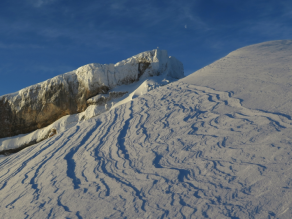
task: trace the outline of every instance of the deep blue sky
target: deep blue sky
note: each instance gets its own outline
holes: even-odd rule
[[[292,33],[292,0],[286,0],[156,0],[111,0],[105,1],[85,0],[0,0],[0,95],[13,92],[25,87],[77,68],[83,65],[94,62],[105,64],[117,62],[144,51],[158,48],[168,50],[169,55],[174,56],[183,62],[186,75],[191,73],[218,59],[236,49],[251,44],[280,39],[291,39]]]

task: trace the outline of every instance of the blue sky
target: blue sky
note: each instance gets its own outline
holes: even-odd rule
[[[236,49],[248,45],[272,40],[285,39],[291,39],[292,31],[292,2],[288,0],[174,0],[110,0],[106,1],[82,0],[0,0],[0,95],[13,92],[25,87],[77,68],[83,65],[94,62],[104,64],[117,62],[144,51],[158,48],[168,50],[169,55],[174,56],[183,62],[186,75],[191,73],[209,64]]]

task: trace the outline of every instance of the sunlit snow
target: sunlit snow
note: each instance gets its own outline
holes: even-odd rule
[[[183,79],[157,88],[146,93],[142,92],[147,88],[143,83],[129,94],[127,101],[114,105],[111,110],[78,124],[44,141],[9,156],[0,158],[0,211],[1,218],[158,218],[290,218],[292,213],[292,171],[291,135],[292,129],[291,112],[287,106],[291,106],[291,96],[286,96],[291,90],[289,86],[291,74],[292,41],[275,41],[243,48]]]

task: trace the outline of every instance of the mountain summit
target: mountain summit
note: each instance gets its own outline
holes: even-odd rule
[[[0,157],[0,210],[1,218],[159,218],[290,218],[292,214],[291,201],[292,163],[291,140],[292,124],[291,115],[282,108],[289,98],[283,98],[283,84],[288,87],[289,82],[284,80],[290,77],[291,72],[286,70],[291,62],[292,53],[290,41],[274,41],[243,48],[181,80],[159,87],[139,96],[137,90],[128,97],[136,97],[122,104],[118,104],[100,115],[87,120],[17,153]],[[266,111],[268,105],[257,104],[262,98],[273,106],[279,106],[280,112],[273,107]],[[272,84],[273,93],[280,99],[274,104],[272,93],[268,89],[268,84]],[[262,87],[265,94],[261,96]],[[272,83],[277,77],[278,81]]]
[[[19,134],[24,134],[46,126],[66,115],[75,114],[84,111],[88,107],[87,100],[99,94],[105,94],[117,86],[128,84],[138,81],[141,77],[145,79],[150,76],[167,75],[175,78],[179,78],[183,77],[183,68],[181,63],[173,57],[168,56],[167,51],[155,49],[155,50],[144,52],[115,64],[104,65],[98,64],[89,64],[81,67],[76,70],[55,77],[43,82],[23,89],[16,93],[5,95],[0,97],[0,123],[2,124],[0,128],[0,138],[12,136]]]
[[[10,153],[17,149],[23,148],[41,141],[55,134],[63,131],[75,124],[84,120],[100,114],[108,110],[118,101],[122,98],[126,98],[126,94],[130,94],[137,85],[144,82],[144,86],[153,86],[153,84],[165,84],[167,80],[175,80],[184,77],[183,64],[174,57],[168,56],[167,51],[156,49],[144,52],[117,63],[105,65],[93,63],[81,67],[76,70],[60,75],[48,80],[23,89],[15,93],[5,95],[0,97],[0,139],[0,153]],[[25,136],[18,134],[27,134]],[[16,136],[12,138],[6,137]]]

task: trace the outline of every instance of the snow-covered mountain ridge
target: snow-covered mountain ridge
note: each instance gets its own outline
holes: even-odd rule
[[[105,94],[112,89],[118,86],[132,83],[141,79],[145,79],[151,76],[165,75],[175,78],[180,78],[184,76],[182,63],[173,57],[168,56],[167,51],[156,49],[155,50],[144,52],[115,64],[103,65],[94,63],[83,66],[74,71],[63,74],[43,82],[23,89],[18,92],[12,94],[8,94],[0,97],[0,138],[12,136],[19,134],[24,134],[49,125],[63,116],[82,112],[88,107],[87,100],[92,97],[99,94]]]
[[[131,218],[285,218],[290,219],[292,214],[292,171],[291,135],[292,127],[291,114],[271,110],[267,113],[259,104],[253,108],[244,105],[253,97],[253,101],[268,96],[252,97],[245,95],[240,99],[234,96],[243,94],[243,90],[227,90],[228,85],[218,78],[219,87],[213,89],[215,73],[201,81],[205,83],[202,87],[194,84],[204,76],[201,70],[185,78],[173,83],[161,86],[135,98],[141,90],[131,93],[132,100],[122,104],[117,104],[110,110],[98,116],[78,124],[39,143],[10,156],[0,157],[0,218]],[[292,54],[292,50],[287,41],[275,41],[244,48],[246,66],[254,62],[254,52],[260,47],[269,45],[274,51],[274,65],[269,62],[269,71],[283,73],[278,79],[289,76],[290,72],[285,70],[292,60],[280,58]],[[238,80],[246,73],[242,70],[238,75],[235,63],[230,71],[224,58],[204,69],[215,66],[223,78],[227,78],[231,71],[235,72],[231,81],[242,87],[243,82]],[[280,100],[276,103],[281,106],[291,99],[281,97],[281,83],[273,87]],[[267,73],[261,73],[263,88],[266,83],[270,84],[273,77],[268,77]],[[252,86],[254,78],[249,75],[252,70],[248,66],[246,76]],[[256,86],[249,89],[256,95],[260,94],[261,86]],[[264,63],[267,56],[263,55],[256,57],[259,63]],[[241,69],[240,59],[231,57],[231,63],[237,62]],[[253,72],[259,72],[257,66],[253,65]],[[220,71],[223,65],[226,71]]]
[[[46,81],[23,89],[18,92],[0,97],[0,154],[9,154],[23,148],[34,144],[63,131],[73,126],[82,121],[98,115],[108,110],[116,103],[122,100],[123,97],[129,101],[132,97],[127,97],[127,92],[129,96],[136,88],[144,93],[155,85],[164,85],[168,80],[172,81],[184,76],[182,63],[173,57],[168,56],[167,51],[156,49],[155,50],[144,52],[123,61],[113,64],[106,65],[96,64],[89,64],[81,67],[74,71],[60,75]],[[20,133],[25,133],[12,137],[8,137]]]

